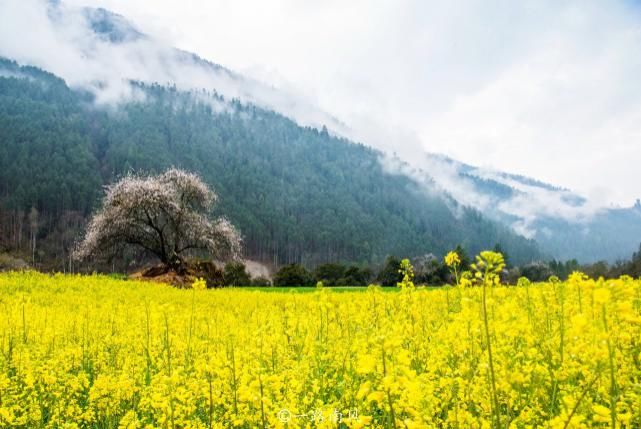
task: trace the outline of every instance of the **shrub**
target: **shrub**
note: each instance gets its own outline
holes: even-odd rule
[[[395,286],[403,280],[403,275],[399,273],[399,268],[401,261],[397,257],[393,256],[389,256],[386,261],[385,265],[378,275],[376,281],[383,286]]]
[[[357,266],[351,266],[346,269],[344,278],[339,282],[343,285],[350,286],[367,286],[372,278],[372,271],[368,268],[360,268]]]
[[[216,288],[221,287],[225,285],[225,280],[224,271],[217,267],[213,262],[209,261],[199,261],[192,264],[193,276],[203,278],[206,282],[208,288]]]
[[[533,282],[539,282],[546,281],[550,276],[554,274],[550,269],[548,265],[542,262],[534,262],[524,266],[520,267],[521,275],[527,278]]]
[[[274,281],[273,282],[275,286],[312,286],[314,283],[313,278],[309,271],[299,264],[292,264],[283,267],[278,271],[274,277]]]
[[[441,263],[435,255],[430,253],[425,255],[414,258],[412,261],[414,267],[415,279],[415,284],[426,285],[440,285],[445,283],[449,280],[450,274],[447,265]],[[456,276],[452,276],[453,280]],[[457,273],[460,274],[460,269]]]
[[[224,281],[225,285],[230,286],[247,286],[251,285],[251,276],[247,273],[245,264],[241,262],[228,262],[224,268]]]
[[[317,282],[322,282],[326,286],[339,286],[341,281],[345,276],[346,267],[344,265],[337,263],[328,263],[317,266],[314,272],[314,280]]]
[[[257,287],[267,287],[272,286],[272,282],[269,278],[262,276],[260,276],[255,278],[251,281],[251,285]]]

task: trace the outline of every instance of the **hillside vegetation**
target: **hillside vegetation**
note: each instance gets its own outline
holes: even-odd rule
[[[457,206],[455,202],[420,190],[407,176],[387,174],[379,162],[380,152],[330,135],[326,131],[300,127],[281,115],[204,92],[179,92],[176,88],[135,84],[135,97],[117,106],[96,107],[90,94],[68,88],[64,81],[43,71],[4,60],[0,64],[0,174],[0,245],[62,270],[82,226],[98,201],[104,186],[129,171],[161,172],[172,165],[199,173],[221,196],[220,210],[243,232],[246,256],[279,264],[300,262],[309,266],[327,261],[380,262],[389,254],[403,255],[440,254],[460,243],[473,252],[499,243],[517,264],[541,257],[534,243],[485,218],[481,213]]]

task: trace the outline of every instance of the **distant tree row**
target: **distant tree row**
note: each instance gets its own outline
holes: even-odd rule
[[[548,262],[535,262],[516,267],[509,271],[509,276],[511,280],[520,276],[526,277],[532,281],[542,281],[546,280],[553,275],[563,280],[567,279],[570,274],[575,271],[580,271],[592,278],[615,278],[626,275],[636,278],[641,277],[641,244],[639,250],[633,254],[630,260],[626,260],[618,261],[613,264],[609,264],[605,261],[600,261],[589,264],[581,264],[574,259],[563,262],[563,261],[552,260]]]
[[[324,286],[365,286],[373,283],[385,286],[395,286],[401,281],[403,277],[399,270],[401,259],[395,256],[388,256],[382,266],[377,269],[368,266],[348,265],[336,263],[321,264],[312,270],[308,270],[300,264],[293,264],[282,267],[274,276],[273,282],[274,286],[312,286],[321,281]],[[414,280],[416,284],[429,285],[441,285],[452,281],[451,274],[443,261],[432,254],[428,254],[423,256],[412,259],[415,275]],[[460,255],[463,269],[469,269],[469,258],[465,250],[459,244],[454,251]]]
[[[365,286],[369,284],[373,277],[372,271],[368,267],[363,268],[356,265],[352,265],[348,266],[340,263],[329,263],[325,264],[321,264],[311,271],[299,264],[292,264],[282,267],[274,276],[273,282],[274,286],[311,286],[321,282],[325,286]]]
[[[402,259],[390,255],[377,272],[369,267],[350,266],[338,263],[323,264],[310,271],[298,263],[282,267],[273,278],[274,286],[311,286],[321,281],[324,286],[363,286],[373,283],[385,286],[395,286],[403,279],[399,269]],[[516,284],[519,277],[525,277],[532,281],[547,281],[552,275],[565,281],[572,272],[580,271],[593,278],[615,278],[625,274],[635,278],[641,277],[641,245],[629,261],[620,261],[611,265],[603,261],[590,264],[580,264],[575,260],[564,261],[535,262],[511,267],[508,255],[501,252],[501,245],[495,245],[494,251],[503,254],[506,266],[501,277],[505,283]],[[414,270],[414,284],[437,286],[455,283],[451,270],[444,261],[431,253],[418,257],[412,258],[411,263]],[[459,245],[454,250],[460,261],[458,267],[459,273],[470,270],[471,259],[463,247]]]

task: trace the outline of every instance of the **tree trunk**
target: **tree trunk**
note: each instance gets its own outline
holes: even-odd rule
[[[187,263],[183,258],[176,254],[174,254],[169,260],[167,264],[170,269],[180,275],[184,275],[187,271]]]

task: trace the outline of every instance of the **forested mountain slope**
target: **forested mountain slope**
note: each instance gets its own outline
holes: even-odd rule
[[[641,204],[638,200],[634,206],[620,208],[596,206],[590,201],[570,190],[557,187],[526,177],[474,167],[442,156],[427,155],[425,176],[436,180],[437,185],[454,192],[452,196],[461,203],[477,208],[490,218],[510,226],[524,235],[534,238],[547,253],[562,260],[577,259],[584,264],[604,260],[610,262],[628,258],[638,247],[641,240]],[[458,185],[448,189],[448,184],[454,182]]]
[[[181,92],[174,88],[134,83],[136,97],[121,105],[96,107],[91,93],[69,89],[63,80],[34,67],[22,67],[8,60],[0,61],[0,208],[2,215],[0,245],[8,250],[29,249],[35,236],[39,259],[64,261],[83,222],[99,201],[102,186],[130,171],[160,171],[172,165],[198,172],[221,196],[220,211],[239,227],[244,235],[247,256],[279,264],[299,261],[309,265],[333,260],[379,262],[388,254],[408,256],[432,252],[440,254],[462,242],[472,252],[500,243],[516,264],[540,257],[536,245],[474,211],[460,207],[452,200],[424,192],[407,176],[386,173],[379,162],[380,152],[330,135],[326,131],[301,127],[280,114],[206,92]]]

